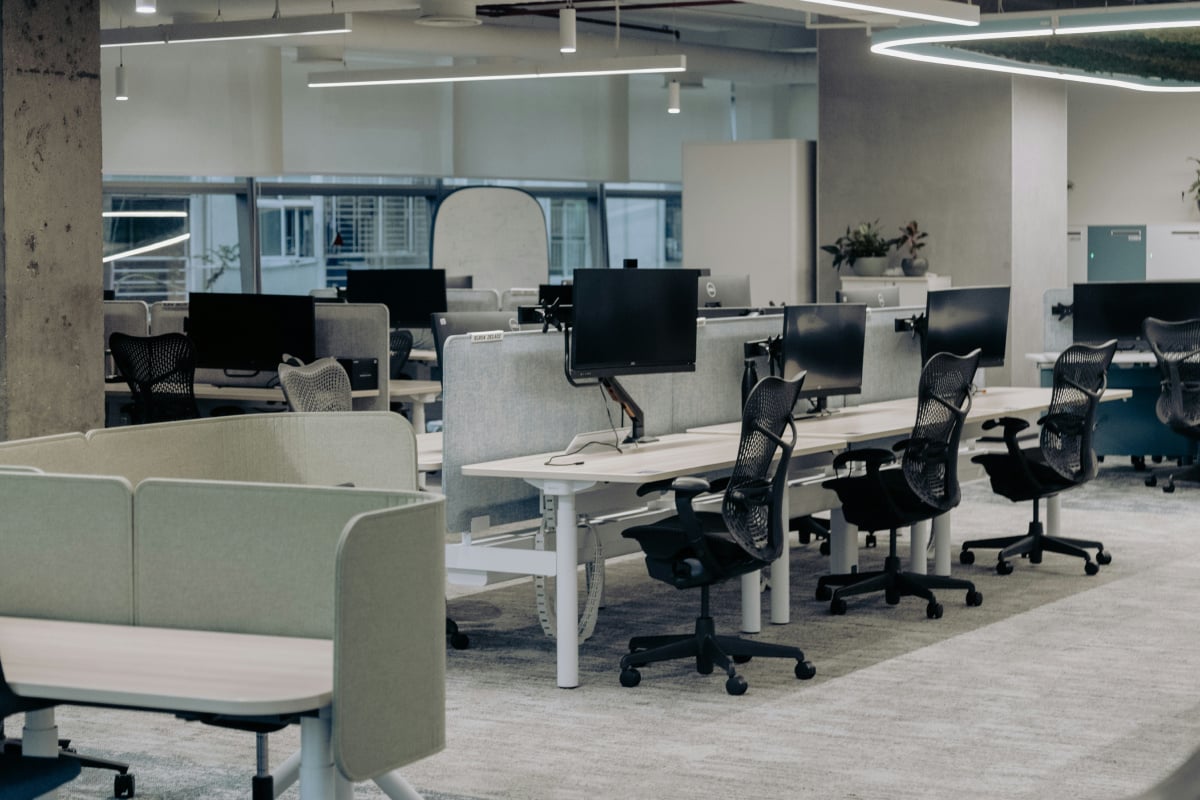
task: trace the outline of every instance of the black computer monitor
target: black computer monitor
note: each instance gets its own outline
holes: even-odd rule
[[[346,301],[353,303],[382,303],[388,307],[391,328],[423,328],[428,325],[432,314],[447,311],[446,279],[444,270],[416,268],[412,269],[351,269],[346,272]]]
[[[1010,286],[981,286],[933,290],[928,293],[922,340],[922,361],[927,361],[932,355],[942,352],[965,355],[977,349],[981,349],[979,367],[998,367],[1004,364],[1008,326]]]
[[[825,303],[787,306],[785,310],[782,341],[783,376],[790,380],[802,371],[806,374],[799,397],[810,399],[813,413],[823,413],[826,409],[829,396],[861,393],[866,327],[867,305],[850,303]]]
[[[749,307],[751,302],[750,279],[749,275],[737,276],[710,276],[697,276],[697,307]]]
[[[452,336],[476,332],[501,330],[505,332],[519,330],[517,311],[464,311],[462,312],[444,312],[431,315],[431,325],[439,367],[442,363],[444,341]]]
[[[540,284],[538,290],[538,305],[551,305],[557,299],[559,306],[569,306],[573,304],[573,284]]]
[[[1110,282],[1078,283],[1074,285],[1072,306],[1073,336],[1075,342],[1097,344],[1116,338],[1121,349],[1149,349],[1142,337],[1142,322],[1147,316],[1169,321],[1200,318],[1200,281],[1143,281],[1139,282]]]
[[[615,378],[620,375],[694,371],[696,356],[696,308],[694,304],[697,276],[696,270],[680,269],[584,269],[574,271],[573,318],[569,344],[569,375],[571,379],[598,378],[629,415],[633,429],[629,438],[635,441],[644,440],[644,420],[641,410]]]
[[[314,298],[304,295],[193,293],[189,298],[186,332],[194,343],[197,367],[241,371],[275,371],[286,353],[304,362],[316,360]]]

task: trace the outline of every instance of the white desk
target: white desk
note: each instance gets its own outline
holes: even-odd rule
[[[511,478],[523,479],[556,499],[556,543],[554,552],[512,552],[505,555],[504,571],[557,576],[556,607],[557,686],[569,689],[578,685],[578,603],[576,590],[577,568],[576,494],[602,483],[639,484],[684,476],[730,470],[736,462],[739,438],[721,435],[670,434],[653,443],[618,452],[612,450],[578,454],[564,459],[557,453],[546,453],[463,466],[463,476]],[[773,566],[772,621],[786,622],[790,613],[786,581],[788,556],[786,548],[779,561],[778,576]],[[835,452],[844,448],[844,439],[810,437],[797,440],[792,458]],[[743,577],[743,622],[749,616],[747,591],[752,580],[755,603],[759,596],[757,575]],[[467,545],[448,546],[447,561],[463,563]],[[556,454],[563,466],[548,466],[545,462]],[[756,604],[752,613],[757,618],[760,614]]]
[[[196,383],[194,387],[194,394],[197,399],[210,400],[261,402],[275,402],[282,403],[286,400],[280,387],[221,385]],[[127,383],[120,383],[105,383],[105,395],[131,395]],[[351,396],[356,398],[373,397],[378,395],[378,390],[355,390]]]
[[[441,381],[420,380],[390,379],[388,383],[389,401],[393,403],[401,401],[410,402],[412,409],[412,416],[411,420],[414,430],[419,434],[426,432],[426,423],[425,404],[436,401],[442,390]]]

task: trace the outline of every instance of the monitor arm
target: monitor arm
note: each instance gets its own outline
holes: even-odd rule
[[[616,377],[610,376],[598,378],[599,382],[613,399],[620,405],[631,423],[631,432],[622,443],[647,443],[657,441],[653,437],[645,437],[644,422],[644,413]]]
[[[1073,304],[1056,303],[1050,309],[1051,313],[1057,315],[1058,320],[1062,321],[1073,314]]]

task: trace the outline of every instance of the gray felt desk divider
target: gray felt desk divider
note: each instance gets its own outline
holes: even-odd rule
[[[917,307],[895,307],[891,308],[868,308],[861,395],[846,395],[846,405],[850,406],[868,403],[916,396],[922,367],[920,339],[907,332],[895,332],[895,320],[911,318],[915,314],[923,314],[925,309]]]
[[[387,411],[390,406],[386,388],[386,376],[390,374],[390,346],[387,307],[381,304],[359,304],[319,303],[315,305],[316,353],[317,358],[328,356],[339,358],[377,358],[382,391],[375,397],[353,399],[355,410],[372,410]],[[168,301],[153,304],[150,308],[151,333],[183,332],[188,306],[186,302]],[[249,377],[233,377],[225,375],[220,370],[197,369],[196,382],[228,385],[261,386],[274,379],[276,374],[274,370]]]
[[[1046,289],[1043,295],[1044,329],[1043,346],[1045,352],[1059,353],[1067,349],[1074,343],[1073,328],[1073,318],[1068,316],[1060,321],[1059,315],[1052,311],[1053,306],[1060,304],[1070,306],[1073,302],[1073,288]]]
[[[149,306],[141,300],[114,300],[112,301],[103,301],[104,327],[104,347],[107,348],[109,336],[115,331],[137,336],[146,336],[149,332]]]
[[[499,311],[501,302],[500,293],[494,289],[447,289],[447,312],[468,311]]]

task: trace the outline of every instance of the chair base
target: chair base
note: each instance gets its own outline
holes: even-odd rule
[[[469,648],[469,637],[460,631],[458,625],[452,618],[445,617],[445,631],[447,639],[453,649],[461,650]]]
[[[1042,523],[1036,519],[1031,521],[1026,536],[997,537],[964,542],[959,557],[960,563],[970,565],[975,559],[972,549],[999,549],[996,572],[1002,575],[1013,572],[1013,566],[1010,560],[1014,557],[1027,557],[1031,564],[1040,564],[1045,552],[1075,556],[1084,559],[1085,574],[1094,575],[1099,571],[1099,566],[1111,563],[1111,555],[1105,551],[1102,543],[1098,541],[1049,536],[1045,535]],[[1092,561],[1087,549],[1096,549],[1096,560]]]
[[[61,761],[71,762],[81,768],[106,769],[114,771],[114,796],[118,798],[135,796],[135,777],[129,770],[129,765],[123,762],[79,754],[70,748],[70,739],[58,739],[58,757]],[[18,738],[0,738],[0,751],[4,756],[19,757],[23,755],[23,741]]]
[[[1176,482],[1195,483],[1200,483],[1200,463],[1193,463],[1189,465],[1179,467],[1174,471],[1168,473],[1166,481],[1161,489],[1166,493],[1175,492]],[[1156,486],[1158,482],[1158,474],[1152,474],[1145,480],[1146,486]]]
[[[882,570],[823,576],[819,578],[816,593],[817,600],[829,600],[831,613],[841,615],[847,611],[846,597],[883,590],[887,604],[896,605],[905,596],[919,597],[927,601],[926,613],[928,618],[935,619],[943,617],[944,608],[933,593],[932,589],[966,589],[966,602],[969,607],[982,605],[982,596],[971,581],[946,576],[930,575],[902,571],[900,560],[896,553],[896,530],[890,533],[890,548]],[[839,587],[831,590],[831,586]]]
[[[635,637],[630,640],[630,652],[620,660],[622,686],[633,687],[640,683],[640,672],[636,669],[651,663],[694,657],[697,673],[710,674],[718,666],[727,674],[726,689],[732,695],[744,694],[748,686],[744,678],[736,673],[733,663],[747,663],[753,656],[796,659],[795,673],[797,678],[808,679],[815,675],[815,667],[806,660],[802,651],[794,647],[716,634],[712,616],[699,616],[696,621],[694,634],[685,634]]]

